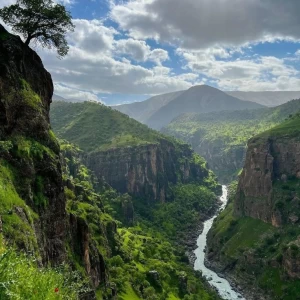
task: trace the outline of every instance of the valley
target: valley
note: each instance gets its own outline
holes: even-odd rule
[[[138,1],[4,0],[0,5],[0,300],[300,300],[300,116],[299,67],[300,55],[297,18],[298,4],[281,2],[237,1],[233,6],[224,1],[166,1],[156,0]]]

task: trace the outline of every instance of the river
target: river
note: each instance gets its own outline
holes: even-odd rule
[[[203,232],[199,236],[197,240],[197,244],[198,248],[194,251],[196,258],[195,264],[193,269],[202,271],[203,276],[209,280],[209,284],[217,289],[220,296],[224,299],[233,300],[238,299],[240,300],[245,299],[231,287],[230,283],[225,279],[220,277],[213,271],[209,269],[204,265],[205,257],[205,249],[207,241],[207,234],[212,226],[214,220],[217,216],[225,207],[227,203],[228,199],[228,191],[226,186],[222,186],[222,195],[220,198],[222,204],[218,213],[213,217],[205,222]]]

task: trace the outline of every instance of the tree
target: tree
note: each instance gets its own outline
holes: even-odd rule
[[[70,12],[68,12],[64,6],[60,4],[56,4],[51,0],[17,0],[17,3],[0,9],[0,16],[6,24],[10,25],[13,31],[22,34],[26,39],[24,44],[29,45],[32,40],[36,41],[44,47],[57,49],[57,53],[62,57],[68,53],[69,47],[65,36],[68,31],[74,31],[75,26],[73,25]]]

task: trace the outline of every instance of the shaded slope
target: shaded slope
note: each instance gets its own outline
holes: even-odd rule
[[[172,101],[177,97],[181,95],[184,91],[178,91],[180,92],[176,92],[165,94],[160,95],[152,97],[150,99],[140,102],[128,104],[121,105],[117,106],[113,106],[113,108],[121,112],[126,114],[142,123],[147,123],[147,120],[162,107]]]
[[[299,99],[300,97],[300,91],[272,91],[254,92],[248,91],[250,92],[234,91],[226,92],[226,93],[234,97],[241,99],[241,100],[257,102],[258,103],[267,106],[272,107],[283,104],[294,99]]]
[[[160,129],[165,126],[176,117],[183,113],[204,113],[216,111],[235,110],[250,109],[261,108],[261,105],[253,102],[243,101],[228,95],[220,90],[205,85],[193,87],[186,91],[164,106],[150,117],[147,121],[147,125],[155,129]]]

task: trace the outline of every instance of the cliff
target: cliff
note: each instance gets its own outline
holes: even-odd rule
[[[111,187],[122,193],[128,193],[132,196],[142,198],[149,202],[163,202],[174,199],[171,189],[172,185],[180,183],[203,183],[210,187],[215,184],[214,176],[207,168],[205,161],[191,150],[189,146],[157,132],[119,112],[100,104],[86,102],[75,104],[55,102],[51,110],[51,123],[58,136],[78,145],[83,150],[82,159],[83,163],[94,172],[100,181],[104,179]],[[215,185],[215,190],[220,189]]]
[[[230,203],[222,213],[218,216],[208,236],[208,250],[207,254],[208,262],[213,268],[224,274],[244,291],[247,299],[296,299],[300,275],[300,245],[299,241],[300,233],[299,227],[300,207],[299,155],[300,147],[300,115],[295,115],[279,125],[251,139],[248,143],[248,149],[243,170],[236,188],[231,190]]]
[[[248,144],[248,149],[244,168],[240,178],[235,203],[235,214],[238,216],[247,216],[258,219],[276,226],[280,226],[289,223],[293,224],[297,223],[300,216],[298,209],[298,181],[300,177],[299,159],[300,149],[300,144],[298,134],[299,117],[295,116],[281,125],[262,134],[250,140]]]
[[[186,145],[177,145],[166,140],[162,140],[158,143],[135,147],[121,148],[117,148],[101,152],[95,152],[84,156],[85,163],[95,174],[99,178],[105,178],[105,181],[118,191],[122,193],[128,193],[137,197],[146,197],[148,201],[158,201],[162,203],[173,198],[170,186],[179,183],[202,182],[205,178],[209,176],[209,171],[206,169],[204,161],[197,162],[192,150]]]
[[[38,251],[44,263],[51,262],[59,263],[63,261],[65,257],[64,245],[66,236],[66,220],[65,203],[59,154],[59,146],[50,129],[49,118],[49,109],[53,90],[53,86],[50,74],[45,70],[39,56],[22,42],[19,37],[11,35],[0,25],[0,143],[1,188],[4,195],[9,189],[16,197],[13,197],[7,193],[7,198],[1,198],[0,213],[3,225],[3,234],[6,239],[22,248],[33,251]],[[17,239],[15,235],[19,235]]]
[[[0,242],[9,247],[13,245],[27,253],[31,253],[39,261],[39,265],[59,265],[63,263],[72,263],[74,271],[81,264],[85,271],[81,275],[90,277],[93,289],[106,282],[107,272],[104,260],[105,251],[101,253],[92,238],[90,229],[83,216],[68,211],[65,193],[65,186],[67,182],[63,180],[60,147],[50,127],[49,118],[50,105],[53,92],[53,86],[51,75],[45,70],[41,60],[37,54],[22,42],[20,38],[10,34],[0,24],[0,225]],[[79,188],[70,183],[69,188],[73,190],[74,197],[83,198],[87,201],[91,197],[89,192]],[[101,235],[106,238],[109,230],[99,220],[102,230]],[[112,230],[116,231],[116,226],[109,224]],[[101,205],[101,199],[96,199],[97,205]],[[110,246],[106,243],[104,249],[110,250]],[[104,215],[103,210],[99,210],[98,215]],[[93,290],[91,294],[88,299],[93,299]],[[0,299],[2,294],[0,290]]]

